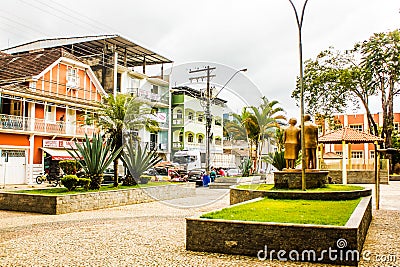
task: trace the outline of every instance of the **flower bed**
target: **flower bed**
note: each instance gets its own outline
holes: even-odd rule
[[[60,214],[83,211],[100,209],[160,200],[165,200],[193,196],[195,193],[195,183],[182,183],[180,184],[175,184],[138,188],[103,191],[63,195],[42,195],[25,193],[9,192],[0,192],[0,209],[7,210],[42,213],[47,214]]]

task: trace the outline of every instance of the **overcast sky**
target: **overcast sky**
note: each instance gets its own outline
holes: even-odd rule
[[[298,42],[297,27],[293,10],[288,0],[215,1],[209,0],[196,1],[172,0],[168,1],[158,0],[105,1],[49,0],[3,0],[0,12],[0,49],[44,38],[61,37],[116,33],[137,43],[174,61],[173,67],[190,62],[214,62],[235,69],[247,68],[246,77],[259,88],[262,94],[271,99],[278,100],[287,111],[289,116],[299,117],[299,111],[290,97],[299,71]],[[306,10],[303,27],[303,43],[304,59],[314,58],[319,52],[332,46],[338,49],[349,49],[356,43],[369,38],[373,33],[393,30],[400,27],[400,0],[309,0]],[[241,91],[245,99],[251,99],[255,95]],[[304,0],[294,0],[300,10]]]

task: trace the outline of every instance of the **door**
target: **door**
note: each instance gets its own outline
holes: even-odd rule
[[[26,155],[25,150],[2,150],[1,155],[0,178],[0,184],[15,184],[26,184]]]
[[[76,122],[76,110],[71,109],[67,109],[66,120],[66,133],[68,134],[73,135],[75,134]]]

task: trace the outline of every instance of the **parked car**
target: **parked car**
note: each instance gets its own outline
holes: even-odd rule
[[[235,169],[228,169],[226,172],[227,176],[240,176],[241,174],[241,170],[239,169],[233,168]]]
[[[206,172],[205,169],[193,169],[188,172],[188,179],[187,177],[188,182],[195,182],[196,184],[197,185],[202,186],[203,184],[203,176]]]
[[[104,171],[103,176],[103,180],[102,184],[112,184],[114,181],[114,169],[108,168]],[[119,174],[118,182],[119,181],[120,183],[123,179],[124,178],[123,175]]]

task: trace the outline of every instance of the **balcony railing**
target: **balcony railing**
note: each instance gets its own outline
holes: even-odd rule
[[[6,130],[23,131],[40,133],[59,134],[63,134],[75,136],[84,136],[86,132],[86,134],[91,135],[95,130],[94,126],[89,126],[81,124],[69,123],[62,121],[54,121],[50,122],[43,119],[32,118],[26,117],[3,114],[0,114],[0,130],[2,129]]]
[[[141,98],[149,100],[152,102],[158,102],[169,105],[169,98],[168,93],[164,94],[158,94],[152,93],[149,91],[137,88],[126,88],[127,92]]]

